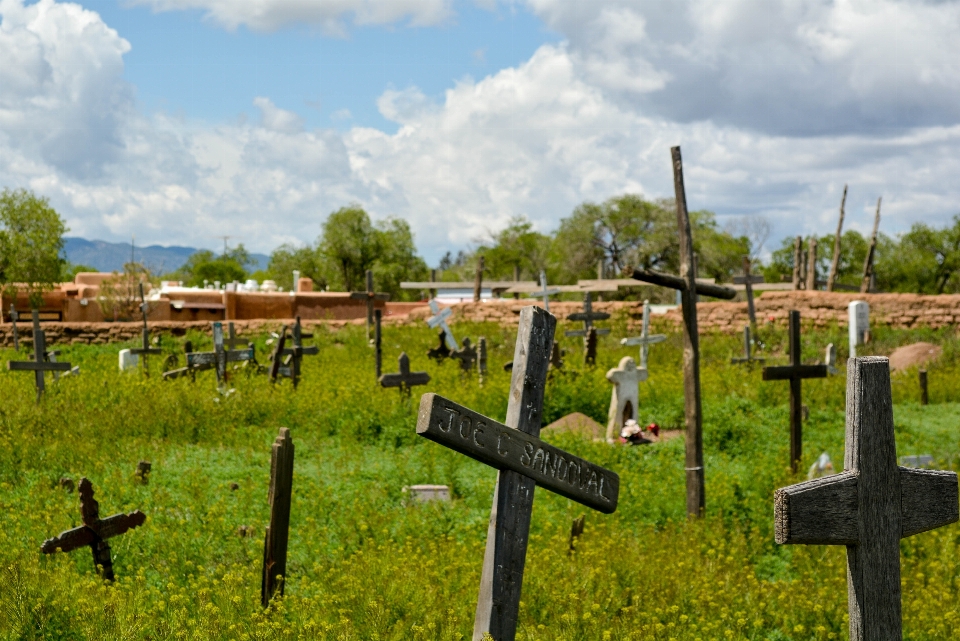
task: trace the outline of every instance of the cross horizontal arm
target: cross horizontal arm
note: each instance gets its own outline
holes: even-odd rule
[[[602,312],[577,312],[567,316],[566,320],[571,321],[584,321],[589,320],[591,321],[606,320],[610,318],[610,314]]]
[[[852,545],[859,541],[858,522],[858,511],[857,476],[850,471],[777,489],[775,496],[775,539],[778,544],[807,544]]]
[[[940,527],[960,520],[960,503],[958,503],[958,475],[954,472],[916,469],[900,467],[901,495],[902,514],[901,519],[901,537],[903,538]]]
[[[418,417],[417,434],[497,469],[507,469],[532,479],[540,486],[603,513],[612,513],[616,509],[619,491],[619,478],[617,474],[545,443],[538,438],[509,427],[435,394],[429,393],[422,396]]]
[[[795,378],[805,379],[812,378],[823,378],[827,377],[827,365],[801,365],[799,366],[773,366],[764,368],[763,373],[763,380],[767,381],[776,380],[789,380]]]
[[[633,279],[674,289],[685,291],[687,287],[686,281],[682,278],[675,276],[649,270],[635,269],[632,275]],[[697,294],[728,300],[735,298],[737,293],[734,289],[718,285],[696,282],[696,289]]]
[[[667,335],[650,335],[646,337],[632,337],[621,339],[621,345],[628,346],[633,346],[647,344],[654,344],[662,342],[667,339]]]
[[[146,515],[138,509],[132,513],[124,514],[123,513],[114,515],[101,520],[97,525],[96,532],[101,539],[107,539],[124,533],[143,524],[146,519]]]
[[[157,355],[162,354],[163,350],[159,348],[133,348],[129,350],[131,354],[141,355],[139,354],[148,355]]]
[[[92,544],[97,538],[93,530],[85,526],[81,526],[64,532],[58,536],[45,540],[41,546],[41,552],[45,554],[52,554],[58,550],[68,552]]]
[[[295,348],[285,348],[282,352],[282,356],[291,355],[294,353],[294,349],[298,349],[301,356],[316,355],[319,353],[319,347],[314,345],[314,346]]]
[[[585,336],[588,334],[588,330],[569,330],[565,331],[564,335],[569,337],[578,336],[576,337]],[[611,332],[609,328],[598,329],[594,328],[597,335],[607,335]]]
[[[412,386],[425,385],[429,383],[431,379],[428,373],[424,372],[412,372],[406,375],[394,373],[381,375],[379,381],[382,387],[399,387],[403,385]]]
[[[65,372],[71,370],[71,363],[62,362],[46,362],[24,361],[8,361],[8,371],[50,371]]]

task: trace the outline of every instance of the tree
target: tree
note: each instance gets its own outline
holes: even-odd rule
[[[151,273],[141,263],[129,262],[124,265],[123,273],[113,272],[112,276],[101,284],[98,301],[105,319],[109,317],[114,321],[121,320],[125,321],[134,320],[140,313],[139,307],[141,303],[139,287],[141,283],[148,284],[151,279]],[[150,289],[147,285],[145,292]]]
[[[841,250],[836,283],[844,285],[859,286],[867,251],[867,240],[857,231],[849,229],[841,236]],[[782,282],[791,280],[793,271],[795,236],[782,239],[780,248],[771,253],[771,263],[761,268],[766,282]],[[832,261],[832,249],[835,237],[831,233],[817,238],[818,243],[817,270],[818,280],[826,281]],[[808,250],[810,237],[802,238],[804,256]],[[885,237],[881,234],[878,249]]]
[[[908,232],[901,236],[897,247],[884,246],[884,242],[878,242],[876,261],[877,285],[880,290],[929,294],[955,293],[960,291],[960,279],[957,272],[960,267],[960,214],[953,218],[952,226],[939,229],[933,228],[923,223],[915,223]]]
[[[364,286],[365,272],[372,267],[381,249],[380,236],[376,234],[368,215],[359,205],[352,205],[331,213],[323,224],[321,236],[318,240],[318,252],[331,264],[331,284],[337,289],[343,291],[357,291]]]
[[[302,277],[309,277],[313,282],[316,290],[322,290],[327,287],[328,281],[323,262],[316,248],[306,245],[300,247],[290,244],[285,244],[272,251],[266,273],[266,277],[274,280],[280,286],[293,291],[293,270],[299,270]]]
[[[50,206],[47,198],[39,197],[24,189],[14,190],[5,189],[0,195],[0,284],[16,288],[23,288],[27,293],[32,307],[37,308],[42,304],[42,294],[60,281],[65,261],[62,256],[63,246],[63,235],[68,231],[58,213]]]
[[[485,258],[485,279],[498,280],[512,280],[515,267],[519,267],[521,279],[538,280],[540,271],[548,268],[550,259],[551,237],[533,230],[533,225],[526,217],[519,216],[512,219],[506,228],[496,233],[491,233],[488,241],[482,244],[473,252],[474,256],[462,262],[470,265],[473,271],[464,275],[471,279],[475,273],[477,257],[482,254]]]
[[[425,262],[417,253],[412,231],[406,221],[395,218],[389,218],[377,223],[375,233],[378,237],[380,252],[373,266],[373,271],[377,289],[391,294],[394,300],[407,300],[419,298],[419,292],[400,289],[400,283],[404,281],[418,281],[427,280],[428,268]]]
[[[186,286],[203,286],[205,281],[209,283],[219,282],[223,284],[235,281],[246,281],[248,273],[246,269],[253,262],[243,245],[241,244],[217,257],[211,250],[200,250],[191,255],[183,265],[171,275],[171,279],[183,281]]]

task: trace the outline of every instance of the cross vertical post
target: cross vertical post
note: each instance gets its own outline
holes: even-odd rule
[[[650,310],[649,300],[644,300],[643,306],[642,327],[642,332],[640,337],[630,337],[621,339],[621,344],[627,346],[640,345],[640,368],[646,370],[648,363],[648,359],[649,345],[658,343],[666,340],[666,335],[660,334],[653,335],[649,334]]]
[[[142,336],[141,347],[132,349],[131,348],[130,353],[142,356],[143,370],[145,376],[149,376],[149,371],[147,359],[148,355],[153,354],[159,355],[163,351],[158,348],[151,348],[150,345],[149,333],[147,321],[147,315],[148,307],[145,299],[143,283],[139,282],[139,291],[141,302],[140,308],[141,310],[143,327],[142,328]]]
[[[928,390],[928,374],[926,369],[922,369],[918,371],[920,391],[920,401],[921,405],[928,405],[929,401]]]
[[[816,278],[817,246],[817,241],[816,237],[811,235],[808,244],[808,246],[806,280],[806,290],[811,291],[815,291],[817,282]]]
[[[448,307],[441,310],[438,303],[435,298],[429,301],[429,307],[433,316],[427,319],[427,323],[430,328],[440,327],[444,333],[444,339],[449,350],[459,350],[459,346],[446,320],[452,315],[452,310]]]
[[[282,596],[287,578],[286,564],[289,535],[294,459],[294,446],[288,428],[281,428],[272,446],[271,475],[268,499],[270,506],[270,523],[265,532],[261,598],[262,607],[266,607],[274,595],[278,594]]]
[[[483,254],[479,258],[476,270],[474,286],[473,299],[474,302],[481,302],[482,286],[483,272],[485,268],[485,260]]]
[[[409,358],[404,351],[399,358],[399,373],[384,374],[379,377],[379,383],[383,388],[397,387],[403,397],[410,394],[411,387],[421,385],[427,384],[431,379],[427,372],[410,372]]]
[[[548,289],[545,271],[541,270],[540,275],[541,290],[537,294],[538,296],[543,298],[544,306],[545,311],[549,312],[549,296],[560,293],[560,290],[554,289]]]
[[[752,284],[751,273],[751,261],[749,256],[744,256],[743,265],[745,280],[745,296],[747,301],[748,311],[748,315],[751,331],[756,334],[756,316]]]
[[[366,319],[367,338],[370,339],[370,331],[373,324],[373,312],[376,301],[386,301],[390,299],[390,294],[384,293],[378,293],[374,291],[373,274],[373,270],[366,270],[366,291],[360,292],[351,292],[351,298],[365,301],[367,314]]]
[[[34,372],[37,391],[36,399],[39,403],[45,389],[44,373],[48,371],[55,372],[68,372],[72,369],[70,363],[48,362],[47,357],[45,334],[40,326],[38,309],[32,310],[34,351],[33,360],[23,361],[8,361],[7,366],[9,371],[30,371]]]
[[[15,351],[19,351],[19,338],[18,333],[17,322],[19,319],[19,315],[15,308],[15,304],[11,303],[10,308],[10,315],[12,326],[12,330],[14,342],[14,347]]]
[[[880,219],[880,212],[882,197],[879,197],[877,203],[874,224],[871,239],[866,257],[862,280],[860,288],[860,293],[867,293],[871,290],[874,273],[874,262]]]
[[[840,207],[839,218],[837,230],[835,235],[832,262],[826,286],[826,291],[833,291],[839,267],[841,244],[841,237],[845,211],[845,203],[847,195],[847,185],[845,184]]]
[[[378,308],[374,313],[375,317],[375,332],[374,336],[375,350],[375,360],[376,378],[378,381],[382,373],[382,333],[381,329],[382,313]]]

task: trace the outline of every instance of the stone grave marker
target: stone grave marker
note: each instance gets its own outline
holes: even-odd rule
[[[621,339],[621,345],[628,346],[640,345],[640,368],[647,369],[649,346],[666,340],[666,335],[660,334],[653,335],[649,334],[650,310],[649,300],[644,300],[642,322],[642,331],[641,336]]]
[[[606,377],[613,385],[610,407],[608,413],[608,422],[606,432],[606,441],[612,445],[628,420],[638,421],[639,383],[647,379],[648,373],[646,368],[638,368],[633,358],[628,356],[620,360],[618,367],[611,369],[606,373]]]
[[[131,349],[123,349],[119,351],[118,358],[119,369],[121,372],[133,370],[137,368],[139,359],[137,355],[133,353]]]
[[[683,360],[686,434],[685,445],[686,499],[688,516],[701,516],[705,507],[705,485],[702,428],[702,402],[700,380],[699,337],[697,323],[697,298],[700,294],[728,300],[735,298],[736,291],[727,287],[697,282],[691,227],[686,203],[680,147],[672,147],[671,151],[673,167],[679,238],[680,262],[680,277],[639,269],[633,270],[632,278],[677,290],[681,299],[684,333],[684,347]]]
[[[883,357],[850,358],[847,368],[847,401],[844,472],[778,489],[775,494],[775,540],[780,544],[845,545],[847,553],[849,635],[851,641],[897,641],[902,639],[900,560],[900,539],[958,521],[958,480],[955,472],[912,469],[897,466],[892,399],[888,359]]]
[[[585,365],[591,366],[595,365],[597,352],[598,343],[597,328],[592,327],[586,332],[584,352],[584,361]]]
[[[433,316],[427,319],[428,326],[433,329],[440,327],[442,331],[441,338],[441,342],[445,344],[447,349],[443,357],[448,356],[451,351],[460,350],[459,346],[453,334],[448,325],[447,320],[452,314],[452,309],[448,307],[441,310],[437,300],[432,298],[429,302],[429,306]],[[436,353],[440,355],[441,351]],[[441,357],[436,360],[442,360]]]
[[[404,351],[399,358],[399,373],[384,374],[379,378],[380,385],[385,388],[397,387],[400,391],[401,395],[409,395],[412,387],[427,384],[431,379],[428,373],[424,371],[420,372],[411,372],[408,357]]]
[[[107,539],[120,535],[143,524],[147,516],[139,510],[126,514],[121,513],[103,519],[99,518],[99,504],[94,498],[93,484],[86,478],[82,478],[79,485],[79,492],[83,525],[65,532],[44,542],[41,547],[41,553],[51,554],[57,551],[68,552],[81,547],[89,546],[92,552],[95,566],[105,580],[114,581],[114,575],[109,545]]]
[[[261,598],[262,606],[266,607],[275,595],[283,595],[287,574],[286,566],[291,506],[294,459],[294,446],[288,428],[281,428],[272,446],[271,473],[268,500],[270,507],[270,523],[265,532]]]
[[[37,401],[39,401],[45,389],[44,373],[48,371],[53,372],[68,372],[72,369],[70,363],[49,362],[46,357],[46,347],[45,334],[40,325],[38,312],[35,308],[32,312],[33,328],[33,341],[34,345],[33,360],[25,361],[8,361],[8,371],[30,371],[34,372],[37,395]]]
[[[140,308],[141,310],[143,327],[142,328],[142,340],[141,347],[132,349],[131,348],[130,353],[136,356],[142,356],[143,370],[145,376],[149,376],[149,371],[147,358],[149,354],[160,355],[163,350],[150,346],[150,340],[147,319],[148,306],[145,299],[142,281],[139,285],[139,291],[141,302]]]
[[[10,316],[12,327],[12,331],[14,343],[14,350],[19,352],[19,337],[17,323],[19,319],[19,313],[17,312],[13,303],[11,303],[10,308]]]
[[[809,467],[807,478],[810,480],[821,477],[834,474],[836,473],[831,458],[827,452],[823,452],[813,464]]]
[[[219,389],[224,391],[227,381],[227,363],[232,362],[237,362],[255,359],[254,351],[252,347],[240,350],[226,350],[224,343],[223,327],[221,322],[213,322],[213,337],[214,349],[210,352],[190,352],[186,354],[187,362],[187,370],[207,366],[215,370]]]
[[[787,366],[775,366],[765,367],[763,371],[763,380],[767,381],[778,380],[790,380],[790,457],[791,469],[796,472],[802,457],[802,432],[803,412],[801,383],[803,379],[814,378],[825,378],[827,374],[827,365],[802,365],[801,357],[800,312],[792,309],[789,313],[789,339],[791,364]]]
[[[473,368],[474,364],[478,357],[476,348],[472,346],[469,338],[464,338],[463,343],[463,347],[459,350],[451,353],[450,358],[459,361],[460,367],[463,372],[470,372]]]
[[[839,371],[836,365],[837,357],[836,347],[833,343],[827,344],[825,355],[825,364],[827,368],[828,375],[837,375]]]
[[[425,503],[433,501],[448,502],[451,500],[450,489],[447,485],[421,484],[402,488],[402,493],[407,494],[413,503]]]
[[[390,294],[384,293],[378,293],[374,291],[373,276],[372,270],[366,270],[366,291],[360,292],[353,292],[350,294],[351,298],[365,301],[367,309],[367,317],[366,324],[368,341],[370,336],[370,332],[373,322],[373,312],[375,305],[375,301],[388,301],[390,298]]]
[[[604,513],[615,512],[619,493],[619,477],[614,473],[545,443],[539,437],[548,364],[557,319],[540,307],[532,306],[521,309],[505,425],[435,394],[424,394],[421,399],[417,425],[418,434],[499,470],[488,531],[473,637],[477,641],[487,632],[497,641],[513,641],[515,637],[534,492],[537,485]]]
[[[592,308],[592,295],[590,291],[584,292],[583,311],[571,314],[567,318],[568,321],[582,321],[584,326],[582,330],[569,330],[565,332],[565,336],[577,336],[586,337],[588,332],[593,326],[593,321],[606,320],[610,318],[610,314],[602,312],[594,312]],[[609,329],[597,329],[597,335],[603,335],[611,333]]]
[[[851,358],[856,357],[856,347],[865,343],[869,334],[869,306],[867,302],[863,301],[851,301],[848,306],[849,330],[849,353]]]
[[[545,311],[549,312],[549,297],[562,292],[558,289],[549,289],[547,285],[547,280],[545,272],[543,269],[540,273],[540,280],[541,288],[537,295],[543,299],[544,307]]]

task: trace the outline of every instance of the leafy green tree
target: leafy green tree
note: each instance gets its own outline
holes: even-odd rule
[[[425,262],[417,253],[413,233],[406,221],[394,217],[377,223],[375,233],[379,240],[380,252],[372,268],[377,289],[391,294],[393,300],[416,300],[419,296],[419,292],[400,289],[400,283],[404,281],[420,281],[428,279],[428,268]]]
[[[47,198],[39,197],[24,189],[14,190],[4,189],[0,196],[0,285],[25,289],[34,308],[42,305],[42,294],[60,282],[65,262],[62,253],[64,244],[63,237],[67,230],[59,214],[50,206]]]
[[[524,217],[520,216],[512,219],[506,228],[491,235],[488,241],[480,245],[465,262],[464,276],[470,279],[475,274],[477,257],[482,254],[485,259],[485,279],[496,280],[513,280],[514,268],[519,267],[521,280],[537,280],[541,270],[547,269],[550,261],[551,241],[550,236],[534,231],[532,223]]]
[[[293,290],[293,270],[299,270],[302,277],[312,278],[315,290],[323,290],[328,284],[327,276],[324,263],[316,248],[307,245],[299,246],[283,244],[271,253],[269,263],[265,274],[260,275],[273,280],[280,286],[289,290]],[[254,273],[253,277],[259,275]]]
[[[240,244],[217,257],[211,250],[200,250],[191,255],[181,267],[167,278],[183,281],[186,286],[203,286],[205,280],[210,283],[218,281],[223,284],[235,281],[246,281],[248,273],[247,269],[253,262],[244,245]]]
[[[836,282],[844,285],[859,286],[862,276],[869,241],[855,230],[846,230],[841,237],[841,249]],[[793,272],[795,236],[782,239],[780,247],[771,253],[771,260],[769,264],[761,268],[766,282],[778,282],[791,281]],[[830,234],[818,237],[817,280],[827,281],[833,257],[834,235]],[[802,239],[803,252],[807,252],[809,247],[809,236]],[[881,233],[878,248],[885,237]],[[892,242],[887,238],[886,242]]]
[[[915,223],[910,230],[901,236],[896,248],[879,243],[876,259],[877,286],[880,290],[929,294],[957,293],[960,289],[960,214],[953,218],[953,225],[939,229],[921,223]]]

